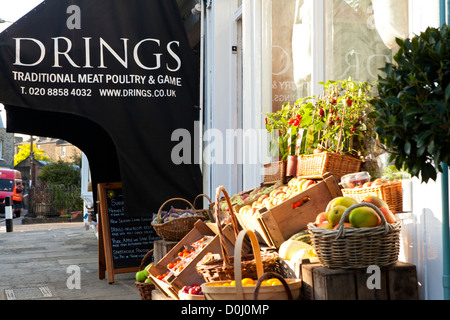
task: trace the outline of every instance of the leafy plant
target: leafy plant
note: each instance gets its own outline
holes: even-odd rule
[[[59,161],[46,165],[48,166],[43,167],[38,177],[41,182],[52,185],[77,186],[79,186],[80,182],[80,172],[72,164],[59,160]]]
[[[289,103],[284,103],[280,111],[267,113],[265,121],[266,121],[266,128],[271,135],[269,150],[271,155],[280,157],[281,160],[286,160],[288,155],[295,155],[295,149],[299,127],[304,126],[307,119],[303,119],[301,111],[297,106],[298,100],[293,106]]]
[[[313,138],[307,136],[306,141],[312,141],[312,144],[307,143],[303,153],[311,153],[312,149],[322,149],[343,154],[347,154],[359,157],[365,157],[371,149],[371,145],[375,137],[372,133],[372,129],[374,125],[373,120],[369,118],[369,114],[373,111],[373,107],[370,102],[372,98],[371,93],[371,85],[367,82],[360,82],[349,80],[331,81],[323,83],[324,87],[323,95],[315,98],[313,115],[308,128],[307,135],[314,135]]]
[[[372,116],[375,120],[375,128],[380,140],[391,154],[390,159],[398,169],[404,168],[413,176],[417,177],[421,176],[422,181],[426,182],[430,179],[437,180],[437,170],[442,171],[441,162],[449,164],[450,148],[450,116],[448,104],[450,96],[450,29],[446,24],[439,28],[429,28],[417,36],[404,40],[396,39],[400,49],[394,57],[395,63],[387,63],[383,70],[386,76],[379,76],[378,83],[378,97],[372,101],[376,109]]]
[[[14,166],[18,165],[21,162],[30,156],[31,148],[31,146],[29,142],[28,142],[18,146],[19,150],[17,154],[15,154],[14,159]],[[33,148],[34,158],[38,160],[49,161],[50,161],[50,158],[46,155],[44,150],[37,148],[34,144]]]

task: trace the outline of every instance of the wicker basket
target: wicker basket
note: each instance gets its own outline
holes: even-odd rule
[[[399,221],[392,224],[387,223],[383,215],[378,208],[370,203],[358,203],[348,208],[343,214],[336,230],[331,229],[318,228],[312,223],[308,223],[308,229],[312,235],[312,243],[320,262],[326,267],[331,268],[337,268],[350,269],[365,268],[371,265],[376,265],[380,267],[394,264],[398,259],[400,245],[399,240],[401,225]],[[344,227],[344,222],[346,218],[353,209],[362,206],[367,206],[373,208],[381,218],[381,225],[374,227],[360,228],[348,227]]]
[[[193,227],[196,221],[200,219],[203,220],[207,220],[206,216],[201,215],[193,216],[178,218],[172,220],[164,223],[150,223],[159,237],[166,241],[178,241],[182,239]],[[188,201],[182,198],[173,198],[168,200],[162,204],[158,211],[158,215],[159,215],[164,206],[171,201],[175,201],[179,200],[184,201],[189,204],[191,208],[195,211],[194,206]]]
[[[151,295],[153,290],[155,290],[155,285],[152,283],[144,283],[136,281],[135,284],[139,291],[142,300],[152,300],[152,296]],[[139,270],[140,271],[144,270],[147,264],[146,262],[147,260],[152,254],[154,250],[152,248],[143,258],[140,265]]]
[[[373,187],[359,188],[346,188],[341,190],[344,196],[352,197],[353,198],[360,202],[367,196],[374,196],[378,197],[382,199],[386,202],[393,214],[403,212],[403,199],[402,182],[398,180],[394,181],[390,181],[382,185]]]
[[[199,198],[204,197],[209,201],[209,204],[208,209],[195,209],[195,210],[198,214],[202,214],[204,216],[208,219],[212,221],[214,220],[213,218],[213,214],[209,208],[212,202],[209,196],[205,194],[200,194],[194,199],[193,204],[194,208],[196,207],[196,203]]]
[[[269,272],[264,273],[262,258],[257,238],[255,234],[249,230],[244,230],[239,233],[236,242],[234,256],[239,257],[242,250],[242,244],[245,236],[248,235],[251,241],[252,246],[255,253],[255,266],[257,274],[253,279],[258,279],[256,286],[242,286],[241,280],[245,277],[241,271],[246,268],[238,257],[233,264],[235,272],[235,277],[236,286],[220,286],[225,281],[220,281],[202,284],[202,290],[207,300],[295,300],[299,298],[302,281],[298,279],[285,279],[277,273]],[[273,277],[278,278],[282,283],[282,285],[266,286],[261,286],[263,280]]]
[[[229,257],[225,244],[225,240],[219,220],[220,208],[215,204],[214,209],[216,218],[216,222],[218,226],[219,236],[222,249],[222,258],[218,259],[214,259],[207,262],[197,264],[196,269],[198,273],[202,275],[206,282],[229,280],[233,280],[235,277],[233,266],[235,262],[234,257]],[[252,254],[246,254],[239,259],[241,262],[243,278],[247,277],[255,279],[257,275],[257,270],[255,256]],[[278,254],[275,252],[268,252],[261,254],[258,252],[262,257],[262,262],[265,270],[274,272],[279,270],[279,263]],[[220,197],[220,193],[223,192],[228,206],[231,219],[235,232],[236,238],[238,235],[238,223],[232,207],[230,199],[227,193],[223,187],[217,187],[216,204],[219,203]]]
[[[287,181],[286,171],[287,165],[287,161],[285,160],[280,160],[280,161],[264,164],[264,176],[263,183],[266,184],[270,184],[278,182],[286,183]]]
[[[308,178],[322,178],[323,175],[328,172],[335,176],[336,178],[340,179],[343,175],[356,172],[359,172],[362,161],[354,157],[347,155],[342,155],[338,153],[323,152],[318,154],[302,155],[298,157],[297,168],[297,176]]]

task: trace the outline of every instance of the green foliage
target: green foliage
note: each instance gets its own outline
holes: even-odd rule
[[[60,160],[44,167],[39,174],[38,179],[42,182],[52,185],[77,186],[80,184],[80,172],[71,164]]]
[[[30,143],[23,143],[25,144],[18,146],[19,150],[17,154],[14,157],[14,166],[15,166],[27,158],[30,154],[30,150],[31,148]],[[45,151],[35,147],[37,146],[33,146],[34,157],[36,160],[49,161],[51,161],[49,157],[45,155]]]
[[[446,24],[440,28],[429,28],[424,32],[410,39],[403,40],[397,39],[400,49],[394,57],[395,63],[387,63],[383,70],[386,76],[379,76],[377,88],[379,95],[373,102],[375,110],[372,116],[376,119],[375,129],[379,136],[380,140],[391,154],[391,160],[398,169],[405,168],[412,176],[421,177],[425,183],[430,179],[436,180],[437,170],[442,171],[441,163],[449,163],[450,149],[450,117],[448,103],[450,96],[450,29]]]
[[[275,133],[270,145],[270,151],[278,151],[283,160],[289,155],[312,154],[315,148],[363,158],[369,156],[372,151],[376,136],[373,132],[374,121],[368,117],[373,110],[371,103],[372,97],[372,88],[368,82],[360,82],[350,80],[328,81],[324,84],[324,91],[322,95],[303,98],[296,101],[293,106],[286,102],[280,111],[266,114],[266,128],[272,135]]]

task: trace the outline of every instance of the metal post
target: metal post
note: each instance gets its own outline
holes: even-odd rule
[[[443,171],[441,176],[442,178],[441,183],[442,205],[442,237],[443,259],[443,278],[444,300],[450,300],[450,242],[449,219],[449,191],[448,172],[449,168],[447,163],[440,163]],[[440,25],[448,23],[449,17],[449,0],[440,0]]]
[[[13,218],[11,202],[11,198],[9,197],[5,197],[5,214],[6,222],[5,220],[6,226],[6,232],[13,232]]]

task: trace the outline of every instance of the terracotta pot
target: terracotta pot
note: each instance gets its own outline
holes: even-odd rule
[[[289,155],[287,158],[286,176],[296,176],[297,172],[297,165],[298,157]]]

